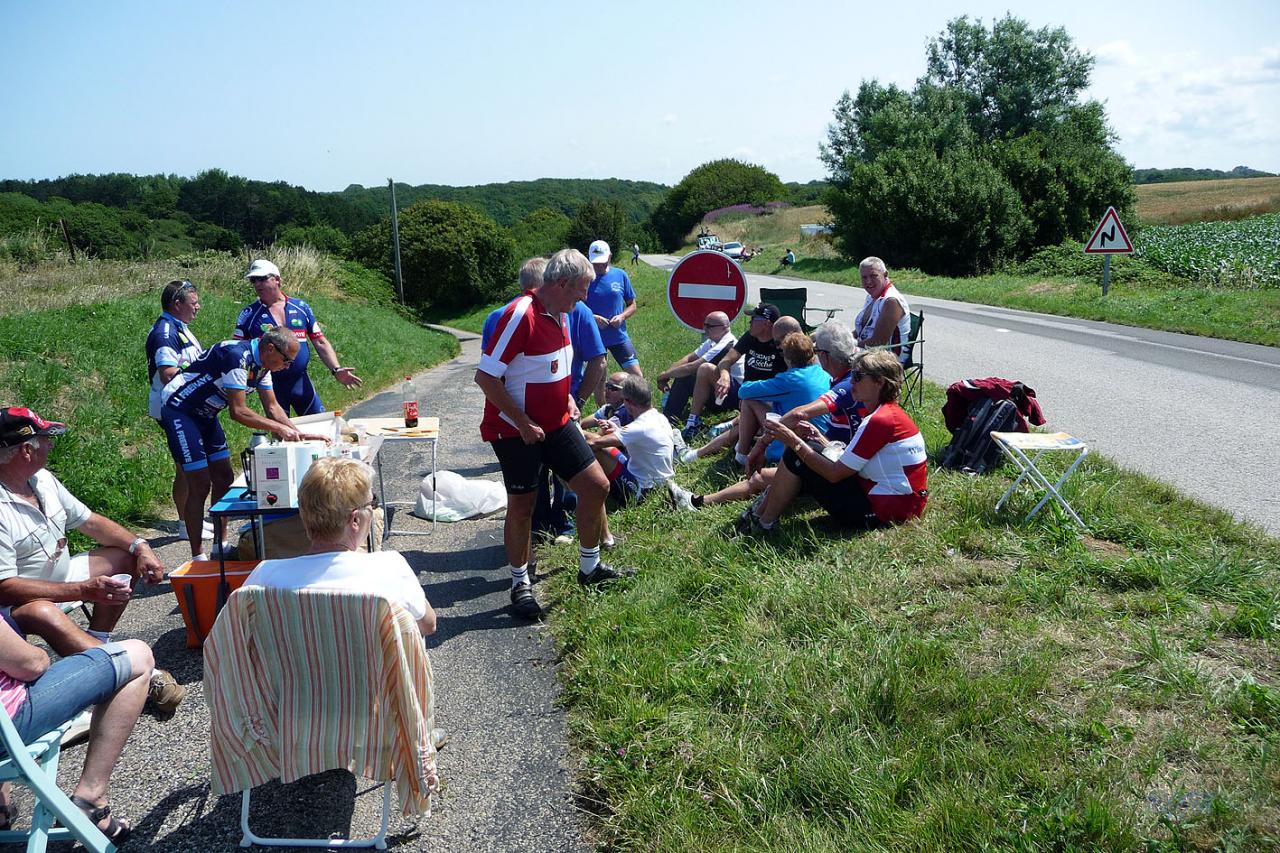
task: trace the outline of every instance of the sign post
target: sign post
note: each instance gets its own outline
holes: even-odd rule
[[[1109,206],[1083,251],[1087,254],[1104,254],[1104,265],[1102,291],[1104,296],[1108,294],[1109,289],[1111,258],[1112,254],[1130,254],[1134,251],[1132,243],[1119,218],[1114,206]]]
[[[741,311],[746,301],[746,277],[738,263],[721,252],[710,250],[698,250],[684,257],[672,270],[668,284],[668,302],[677,319],[686,326],[701,333],[706,316],[713,311],[724,311],[732,321]]]

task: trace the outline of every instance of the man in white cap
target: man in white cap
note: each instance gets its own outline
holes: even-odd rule
[[[291,332],[300,343],[298,355],[286,369],[271,373],[276,400],[285,412],[298,416],[319,413],[325,409],[307,373],[310,351],[308,344],[314,345],[317,355],[338,382],[347,387],[363,384],[352,368],[341,366],[335,350],[323,334],[312,310],[306,302],[287,296],[282,292],[280,272],[276,264],[264,259],[252,261],[245,278],[252,283],[259,300],[242,309],[232,336],[239,341],[257,339],[268,329],[279,325]]]
[[[611,248],[605,240],[596,240],[589,246],[588,259],[594,268],[596,277],[589,287],[585,302],[594,314],[604,345],[614,357],[621,369],[638,377],[643,376],[636,350],[627,333],[626,321],[636,310],[636,297],[628,275],[621,269],[610,266]],[[597,402],[604,400],[603,375],[595,389]]]

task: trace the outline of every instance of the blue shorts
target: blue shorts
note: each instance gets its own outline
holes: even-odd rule
[[[305,369],[293,376],[289,371],[272,372],[273,389],[276,399],[287,414],[294,416],[300,416],[324,412],[325,408]]]
[[[183,471],[204,470],[210,462],[229,459],[230,455],[225,435],[217,416],[210,420],[194,417],[173,407],[165,406],[162,411],[162,425],[166,432],[169,449],[175,462]]]
[[[109,699],[133,677],[132,666],[126,650],[120,643],[110,642],[56,661],[37,679],[28,685],[28,695],[13,717],[12,722],[23,741],[29,743],[78,715],[83,710]],[[0,754],[5,754],[4,748],[0,745]]]
[[[608,351],[613,355],[620,367],[624,369],[639,363],[638,355],[634,346],[629,338],[624,338],[621,342],[607,346]]]

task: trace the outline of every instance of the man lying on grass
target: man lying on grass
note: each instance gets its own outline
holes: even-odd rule
[[[780,421],[769,420],[764,427],[766,434],[782,443],[787,449],[759,513],[748,507],[736,525],[741,532],[769,532],[797,494],[810,494],[840,525],[864,530],[922,516],[927,499],[926,452],[923,437],[913,421],[897,402],[903,380],[902,366],[892,352],[877,350],[859,354],[853,365],[853,396],[869,409],[849,444],[839,455],[824,453],[830,442],[809,423],[799,423],[795,431]]]

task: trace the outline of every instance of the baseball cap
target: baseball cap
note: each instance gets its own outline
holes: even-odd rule
[[[51,436],[63,434],[67,431],[66,425],[62,423],[47,421],[29,409],[20,407],[8,407],[0,412],[0,447],[12,447],[37,436]]]
[[[264,259],[259,259],[252,262],[245,276],[246,280],[258,277],[273,276],[280,277],[280,272],[278,267],[273,263]]]
[[[775,322],[780,318],[781,314],[779,309],[775,305],[767,303],[761,303],[752,311],[750,315],[752,319],[759,318],[767,319],[771,322]]]
[[[591,263],[607,262],[611,257],[611,249],[607,242],[603,240],[596,240],[589,245],[588,258]]]

